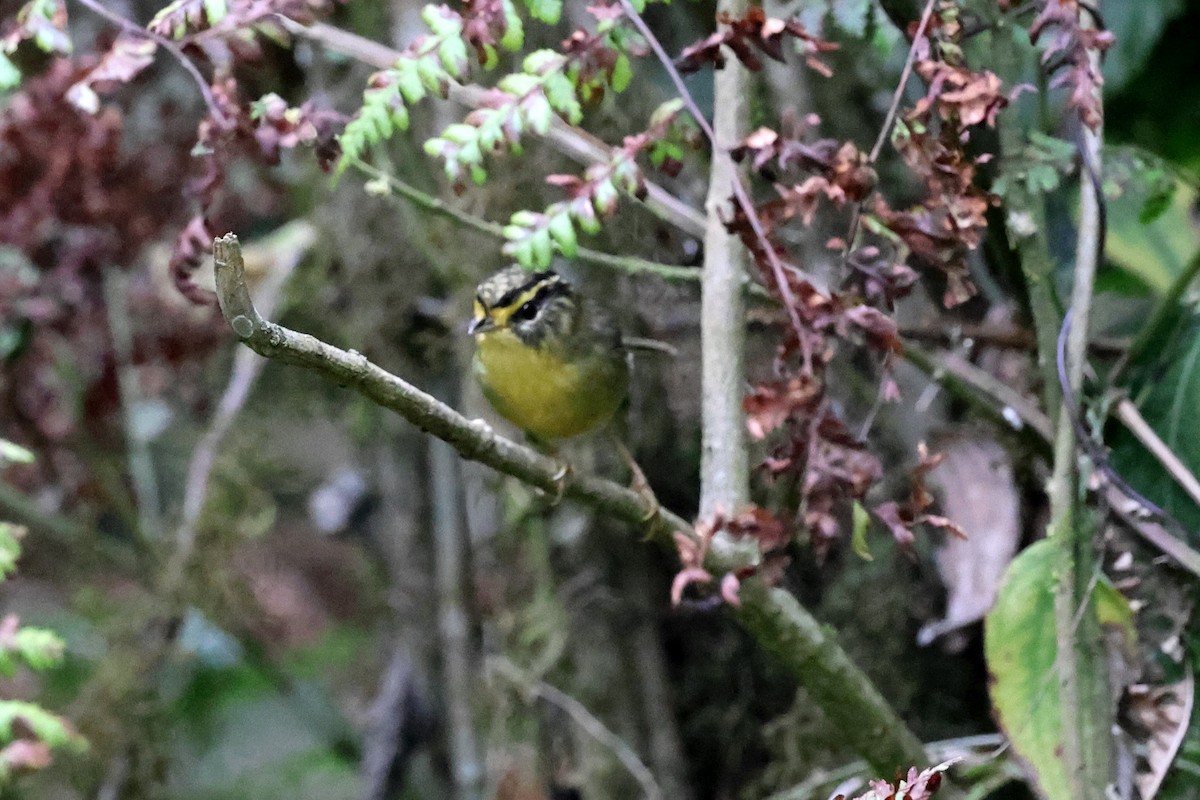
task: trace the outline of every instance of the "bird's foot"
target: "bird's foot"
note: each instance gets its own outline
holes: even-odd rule
[[[549,503],[551,507],[555,507],[561,503],[564,497],[566,489],[573,471],[571,464],[565,460],[559,458],[558,462],[559,466],[558,470],[551,479],[554,489],[552,494],[543,490],[546,495],[550,498]]]
[[[618,438],[614,438],[618,450],[631,473],[630,489],[639,495],[646,510],[640,521],[642,525],[651,525],[656,522],[661,513],[661,506],[653,492],[644,473],[625,444]]]

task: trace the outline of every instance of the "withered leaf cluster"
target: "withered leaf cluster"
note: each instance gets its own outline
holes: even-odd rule
[[[1099,19],[1090,7],[1075,0],[1047,0],[1029,29],[1031,40],[1035,41],[1047,33],[1047,41],[1043,47],[1042,62],[1048,74],[1054,75],[1050,84],[1051,88],[1069,87],[1069,105],[1077,110],[1083,123],[1093,130],[1097,129],[1103,121],[1100,91],[1104,81],[1098,63],[1093,64],[1090,52],[1102,54],[1115,43],[1115,37],[1111,32],[1097,26],[1085,27],[1081,24],[1080,15],[1083,10],[1092,15],[1094,22],[1099,23]]]
[[[764,68],[759,53],[779,62],[785,62],[784,43],[789,39],[800,42],[807,66],[828,77],[833,74],[827,64],[820,60],[819,54],[838,49],[838,45],[813,36],[799,21],[769,17],[761,7],[753,6],[740,18],[724,13],[719,14],[717,20],[724,28],[683,50],[676,63],[680,71],[685,73],[697,71],[708,63],[719,69],[727,62],[722,47],[728,47],[743,65],[754,72]]]

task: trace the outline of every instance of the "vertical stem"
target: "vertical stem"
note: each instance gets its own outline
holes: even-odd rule
[[[112,338],[120,402],[127,447],[128,467],[136,501],[141,537],[149,539],[158,538],[162,533],[160,495],[149,442],[138,417],[144,412],[138,408],[142,398],[137,369],[133,362],[133,327],[128,304],[128,275],[113,266],[105,272],[103,285],[108,322]]]
[[[747,503],[749,492],[748,463],[742,405],[744,389],[744,310],[743,289],[747,268],[747,254],[737,237],[727,231],[720,216],[731,217],[730,197],[738,174],[727,148],[748,134],[749,73],[736,59],[731,59],[722,70],[715,70],[712,159],[706,214],[705,250],[702,284],[701,329],[702,357],[702,447],[700,517],[708,517],[720,507],[731,510]],[[746,12],[747,0],[719,0],[717,11],[738,19]]]
[[[435,544],[435,567],[438,603],[437,615],[440,640],[442,684],[446,699],[451,769],[457,800],[482,800],[484,772],[481,764],[472,711],[472,690],[478,670],[471,653],[465,584],[467,575],[466,540],[462,501],[462,484],[459,460],[453,448],[440,438],[429,439],[428,458],[431,490],[432,522]]]
[[[1070,412],[1064,403],[1060,408],[1054,447],[1054,467],[1049,489],[1051,516],[1049,532],[1057,546],[1055,617],[1060,708],[1063,731],[1063,757],[1073,796],[1086,800],[1103,797],[1108,778],[1109,737],[1104,702],[1098,702],[1097,684],[1104,682],[1089,595],[1083,584],[1093,572],[1092,526],[1087,523],[1082,505],[1081,476],[1076,455],[1076,438]],[[1079,396],[1085,362],[1090,308],[1098,257],[1103,244],[1099,184],[1101,131],[1081,127],[1082,180],[1074,278],[1070,307],[1071,320],[1062,366],[1068,396],[1063,400],[1074,403]],[[1099,53],[1089,53],[1093,68],[1099,70]],[[1085,12],[1080,24],[1091,21]]]

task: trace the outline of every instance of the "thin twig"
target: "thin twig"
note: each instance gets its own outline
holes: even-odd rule
[[[186,56],[178,45],[170,40],[149,30],[101,5],[97,0],[77,0],[80,4],[134,35],[149,39],[171,54],[192,77],[198,88],[206,105],[221,126],[228,124],[228,119],[217,102],[209,84],[193,61]]]
[[[481,420],[471,420],[412,385],[378,367],[358,352],[342,350],[319,340],[264,320],[251,302],[237,237],[229,234],[214,241],[214,257],[218,299],[224,317],[245,344],[265,356],[310,369],[337,384],[351,388],[453,446],[462,457],[479,462],[550,493],[575,499],[611,516],[645,526],[646,497],[612,481],[564,469],[561,461],[500,436]],[[789,674],[804,681],[814,699],[851,747],[885,774],[923,761],[920,742],[827,630],[786,591],[766,587],[753,578],[743,583],[737,616],[762,646],[775,654]],[[660,507],[655,528],[695,537],[694,527],[678,516]],[[741,564],[722,563],[710,549],[708,568],[715,573],[723,573]]]
[[[206,432],[194,449],[188,467],[180,522],[175,534],[175,547],[166,574],[166,586],[172,590],[177,587],[193,555],[199,518],[208,494],[209,481],[222,443],[261,372],[266,361],[249,349],[240,349],[235,353],[228,383]],[[317,236],[311,224],[299,221],[285,226],[271,236],[272,243],[262,244],[270,253],[269,273],[258,290],[258,300],[267,315],[274,311],[287,280]]]
[[[1074,399],[1082,385],[1087,352],[1088,327],[1096,273],[1103,254],[1105,219],[1100,173],[1101,132],[1081,125],[1079,149],[1084,175],[1080,193],[1076,251],[1071,298],[1062,326],[1074,325],[1061,339],[1058,363],[1064,399],[1055,432],[1053,470],[1048,486],[1050,517],[1047,529],[1055,545],[1054,616],[1060,716],[1062,720],[1061,756],[1070,795],[1082,798],[1100,797],[1108,778],[1111,742],[1102,709],[1087,701],[1103,678],[1103,665],[1091,641],[1095,638],[1091,630],[1086,642],[1078,635],[1074,618],[1079,604],[1086,596],[1080,585],[1084,565],[1096,559],[1087,539],[1090,529],[1082,516],[1077,449],[1085,437],[1077,438]],[[1099,53],[1094,49],[1087,54],[1092,68],[1099,71]]]
[[[1068,309],[1063,319],[1056,345],[1056,368],[1063,401],[1062,409],[1074,430],[1076,445],[1085,452],[1097,471],[1114,485],[1127,497],[1155,516],[1166,519],[1171,519],[1166,511],[1140,493],[1113,467],[1103,446],[1093,438],[1083,420],[1080,410],[1080,403],[1075,388],[1071,385],[1067,367],[1068,360],[1067,349],[1071,335],[1073,311]]]
[[[223,315],[244,344],[264,356],[318,371],[341,385],[353,387],[382,406],[396,412],[421,429],[451,443],[463,458],[477,461],[553,494],[577,499],[631,522],[645,524],[646,501],[643,495],[605,479],[564,470],[562,462],[497,434],[483,420],[470,420],[423,391],[378,367],[359,352],[342,350],[306,334],[301,334],[265,320],[252,302],[246,282],[240,245],[235,235],[229,234],[214,241],[214,257],[218,299]],[[668,530],[691,533],[692,525],[663,508],[657,516]]]
[[[936,0],[927,0],[919,24],[909,48],[903,68],[883,123],[868,156],[867,165],[875,165],[883,146],[889,137],[914,65],[918,43],[924,37]],[[864,201],[860,200],[854,206],[845,242],[844,259],[853,248],[861,222],[861,214]]]
[[[1117,401],[1115,411],[1117,417],[1138,440],[1160,463],[1168,473],[1196,504],[1200,506],[1200,483],[1194,474],[1148,424],[1134,403],[1127,398],[1122,398]]]
[[[811,355],[806,335],[796,307],[796,301],[778,254],[766,235],[754,205],[740,177],[733,170],[732,192],[769,261],[779,293],[804,352],[806,369],[811,371]],[[712,148],[713,157],[731,159],[727,148],[733,143],[718,142],[711,126],[695,101],[674,64],[657,38],[629,0],[620,0],[624,12],[648,43],[670,78],[686,107],[708,139]]]
[[[906,87],[914,66],[918,44],[925,35],[933,10],[936,0],[927,0],[919,24],[909,48],[903,68],[889,108],[885,116],[883,124],[868,156],[868,163],[874,164],[891,132]]]
[[[598,743],[611,751],[641,787],[644,797],[650,800],[664,800],[664,795],[653,774],[629,744],[613,732],[578,700],[550,684],[527,675],[508,659],[498,657],[491,662],[492,671],[501,676],[525,693],[545,700],[568,714],[580,729]]]
[[[140,408],[143,399],[138,372],[133,360],[134,335],[128,305],[128,276],[118,268],[110,268],[104,274],[105,307],[113,346],[119,398],[127,447],[127,462],[137,508],[139,535],[147,540],[162,536],[160,495],[156,473],[144,421],[145,411]]]
[[[302,24],[280,15],[275,18],[288,32],[319,43],[332,50],[380,69],[390,69],[404,53],[324,23]],[[606,163],[611,161],[613,149],[600,140],[554,116],[546,140],[562,154],[581,164]],[[702,237],[704,233],[704,215],[652,181],[646,181],[646,195],[642,203],[655,215],[691,236]],[[461,84],[451,81],[448,85],[448,96],[454,103],[471,108],[478,108],[485,104],[489,90],[477,85]]]
[[[485,772],[481,760],[472,711],[472,700],[475,695],[478,656],[471,642],[472,618],[466,587],[472,582],[469,566],[469,540],[463,524],[463,496],[461,464],[452,448],[447,443],[435,438],[429,440],[427,454],[431,525],[435,545],[434,558],[437,604],[436,616],[440,647],[441,683],[445,698],[451,773],[457,800],[479,800],[483,797]],[[458,381],[456,361],[452,359],[443,369],[444,373],[438,380],[443,395]]]
[[[503,226],[472,215],[438,198],[424,192],[398,178],[359,159],[350,161],[352,167],[376,180],[384,180],[393,192],[413,204],[431,213],[444,217],[468,228],[500,240],[506,240]],[[700,269],[670,265],[630,256],[617,256],[584,247],[579,247],[574,258],[579,261],[617,270],[635,275],[644,274],[653,275],[667,281],[697,281],[700,277]]]

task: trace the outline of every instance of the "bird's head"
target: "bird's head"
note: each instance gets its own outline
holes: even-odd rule
[[[481,282],[477,288],[472,319],[467,331],[477,337],[507,331],[529,346],[538,346],[549,340],[568,335],[575,329],[578,313],[575,295],[571,285],[555,272],[550,270],[530,273],[515,265],[498,272]]]

